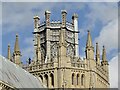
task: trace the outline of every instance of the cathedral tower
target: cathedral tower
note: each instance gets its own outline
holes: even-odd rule
[[[108,63],[106,60],[106,52],[104,47],[103,49],[102,62],[100,62],[100,55],[98,45],[98,43],[96,43],[96,56],[94,59],[94,48],[92,44],[92,39],[90,33],[90,31],[88,31],[86,46],[85,53],[86,57],[82,60],[80,56],[79,55],[79,47],[78,42],[79,44],[78,37],[78,15],[76,14],[73,15],[70,22],[67,19],[67,13],[66,9],[61,11],[61,16],[62,20],[56,21],[51,21],[50,18],[51,12],[47,10],[46,12],[45,10],[45,21],[40,23],[39,20],[40,20],[38,16],[34,16],[34,33],[33,31],[34,37],[35,57],[32,62],[27,66],[24,68],[27,70],[32,74],[39,78],[44,85],[49,88],[98,88],[105,88],[109,87],[109,80]]]

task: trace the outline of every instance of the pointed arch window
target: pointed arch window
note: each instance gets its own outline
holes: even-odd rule
[[[51,78],[51,85],[54,86],[54,76],[51,72],[50,76]]]
[[[73,57],[74,53],[74,50],[72,45],[69,45],[67,48],[67,56],[69,56]]]
[[[43,64],[45,60],[45,55],[46,51],[45,53],[45,48],[42,44],[41,51],[41,59]]]
[[[52,58],[57,57],[58,53],[58,44],[56,43],[52,46],[51,47],[51,56]]]
[[[41,75],[39,76],[42,82],[43,82],[43,77]]]
[[[79,74],[77,74],[77,85],[79,85]]]
[[[44,75],[45,81],[45,83],[48,88],[48,75],[46,74]]]
[[[81,76],[81,85],[84,86],[85,77],[83,73]]]
[[[75,76],[73,72],[72,77],[72,85],[74,85],[74,76]]]

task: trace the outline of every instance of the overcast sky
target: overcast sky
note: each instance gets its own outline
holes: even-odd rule
[[[118,6],[116,2],[67,2],[53,2],[49,3],[37,2],[38,3],[28,2],[3,2],[2,5],[2,32],[2,55],[6,57],[7,55],[7,45],[10,44],[11,48],[11,53],[13,53],[16,32],[19,36],[19,44],[22,55],[22,60],[25,64],[25,62],[29,57],[33,59],[34,54],[33,49],[33,33],[32,35],[34,23],[33,25],[33,19],[34,15],[38,15],[40,18],[40,22],[43,22],[45,17],[44,18],[44,14],[45,10],[50,10],[51,12],[51,21],[60,20],[61,22],[61,10],[65,9],[66,11],[67,9],[67,21],[71,22],[72,20],[71,18],[74,13],[77,13],[79,18],[78,19],[78,24],[80,33],[79,34],[79,40],[80,38],[79,45],[80,56],[85,58],[85,52],[84,54],[87,35],[87,30],[90,30],[92,38],[93,43],[94,47],[96,42],[100,43],[99,44],[100,52],[102,52],[102,47],[104,44],[107,52],[107,58],[109,62],[110,66],[110,79],[111,87],[116,88],[114,87],[118,87]],[[0,24],[1,26],[1,21]]]

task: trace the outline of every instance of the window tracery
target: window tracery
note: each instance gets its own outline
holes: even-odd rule
[[[58,53],[58,44],[56,42],[55,44],[51,46],[51,56],[52,58],[57,57]]]
[[[73,57],[74,54],[74,50],[72,45],[69,45],[67,48],[67,55]]]

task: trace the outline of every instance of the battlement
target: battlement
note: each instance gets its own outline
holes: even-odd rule
[[[36,65],[34,61],[33,63],[32,63],[29,65],[24,66],[23,68],[28,71],[31,72],[41,70],[55,68],[59,68],[58,65],[60,63],[56,62],[44,63],[42,64],[36,63]],[[70,65],[71,68],[76,68],[81,69],[86,68],[87,64],[83,61],[79,60],[81,61],[75,62],[71,62]]]
[[[47,69],[54,68],[54,63],[43,63],[45,64],[32,65],[28,66],[24,66],[23,68],[28,71],[31,72],[37,71],[40,70]]]
[[[84,63],[71,63],[71,67],[75,67],[79,69],[82,68],[86,68],[86,64]]]

